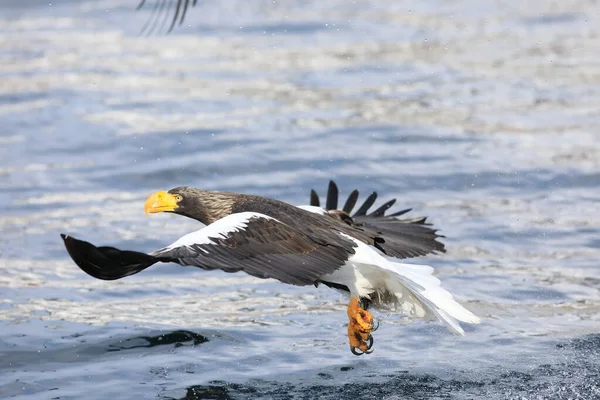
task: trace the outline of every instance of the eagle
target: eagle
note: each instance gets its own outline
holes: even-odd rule
[[[360,194],[356,190],[351,193],[342,209],[337,209],[338,189],[331,181],[324,209],[316,192],[312,190],[310,205],[296,206],[277,200],[249,194],[205,190],[183,186],[150,194],[145,203],[146,214],[168,212],[194,219],[204,224],[203,228],[185,235],[169,245],[147,254],[104,246],[100,247],[65,234],[61,235],[69,255],[83,271],[97,279],[116,280],[138,273],[157,263],[170,263],[228,272],[243,272],[258,278],[275,279],[285,284],[301,286],[327,286],[349,295],[347,332],[351,352],[356,355],[369,354],[374,350],[373,333],[379,325],[368,310],[369,307],[391,309],[422,318],[438,317],[454,334],[465,335],[459,322],[474,324],[480,323],[479,318],[459,304],[447,290],[443,289],[430,266],[403,263],[401,259],[446,251],[439,239],[440,235],[427,224],[425,217],[405,219],[399,217],[411,210],[404,210],[385,216],[386,211],[396,202],[392,199],[371,213],[366,214],[378,196],[372,193],[355,213],[351,214]]]

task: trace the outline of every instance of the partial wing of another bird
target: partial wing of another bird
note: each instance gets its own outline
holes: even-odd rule
[[[388,255],[399,258],[405,258],[416,257],[438,252],[445,252],[445,245],[437,240],[441,235],[437,235],[437,230],[430,228],[431,224],[426,222],[427,217],[403,218],[398,218],[412,210],[409,208],[386,215],[387,211],[395,204],[396,199],[390,200],[372,212],[368,212],[378,198],[377,192],[372,192],[354,214],[352,213],[358,200],[359,194],[358,190],[352,190],[342,209],[338,209],[339,190],[335,182],[330,181],[328,189],[326,204],[325,208],[330,215],[340,219],[352,226],[363,229],[376,231],[382,235],[384,241],[376,245]],[[315,190],[311,190],[310,202],[311,206],[320,206],[320,200]]]
[[[307,285],[316,283],[322,276],[333,272],[343,265],[351,254],[353,243],[339,236],[340,245],[324,245],[316,242],[301,232],[268,216],[259,213],[244,212],[229,215],[197,231],[184,236],[169,246],[149,254],[120,250],[110,247],[97,247],[89,243],[62,234],[69,253],[77,265],[88,274],[99,279],[114,280],[140,272],[157,262],[173,262],[186,266],[194,266],[209,270],[220,269],[229,272],[243,271],[258,278],[272,278],[288,284]]]
[[[193,7],[197,4],[197,0],[154,0],[150,17],[142,29],[142,33],[150,34],[158,30],[160,31],[169,23],[168,33],[172,31],[176,25],[182,25],[190,6]],[[138,10],[144,7],[148,1],[144,0],[141,0],[137,7]],[[172,18],[168,17],[172,14]]]

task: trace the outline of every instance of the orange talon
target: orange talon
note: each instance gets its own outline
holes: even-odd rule
[[[357,313],[354,318],[355,318],[356,324],[360,327],[362,331],[367,332],[371,331],[372,325],[372,315],[368,312],[361,309],[359,309]]]
[[[360,348],[361,344],[363,344],[363,342],[361,334],[356,332],[351,324],[348,324],[348,334],[349,342],[350,346],[356,348]]]
[[[358,298],[352,297],[349,303],[347,313],[349,318],[348,329],[348,335],[351,352],[356,355],[368,354],[372,352],[373,338],[371,334],[374,330],[372,315],[367,311],[361,308],[360,307]]]

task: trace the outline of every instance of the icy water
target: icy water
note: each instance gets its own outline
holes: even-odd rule
[[[189,25],[168,36],[138,37],[151,11],[134,12],[136,0],[64,1],[8,0],[0,8],[0,398],[51,399],[599,399],[600,390],[600,8],[595,1],[397,1],[393,2],[345,1],[203,1],[186,17]],[[195,222],[173,215],[144,216],[143,204],[148,193],[181,185],[258,194],[306,205],[311,187],[324,195],[329,179],[335,179],[344,194],[357,187],[364,195],[376,189],[382,201],[397,196],[400,207],[414,207],[413,215],[428,215],[445,236],[448,254],[414,260],[434,266],[445,287],[483,320],[481,326],[466,327],[467,337],[455,337],[440,325],[379,313],[382,324],[375,336],[375,351],[371,356],[354,357],[347,348],[345,299],[330,289],[286,286],[241,275],[163,265],[126,279],[107,283],[87,276],[76,267],[65,252],[58,233],[65,232],[98,244],[151,251],[198,227]]]

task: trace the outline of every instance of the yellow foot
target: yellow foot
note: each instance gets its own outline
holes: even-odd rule
[[[359,307],[359,298],[352,297],[348,306],[348,310],[347,311],[349,319],[348,328],[348,335],[351,352],[356,355],[369,354],[373,352],[372,348],[374,341],[371,332],[373,332],[379,327],[374,325],[371,313]]]

